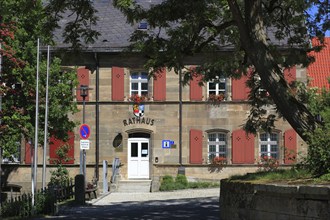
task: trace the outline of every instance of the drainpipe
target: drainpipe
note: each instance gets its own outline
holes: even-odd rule
[[[182,174],[185,175],[185,169],[182,164],[182,69],[180,69],[179,72],[179,161],[180,167],[178,169],[178,174]]]
[[[97,182],[99,179],[99,62],[98,57],[96,52],[94,55],[96,66],[96,83],[95,87],[96,93],[96,102],[95,109],[96,115],[95,113],[96,121],[96,140],[95,159],[95,178]]]

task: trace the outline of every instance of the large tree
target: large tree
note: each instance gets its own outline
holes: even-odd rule
[[[140,21],[147,21],[150,28],[149,31],[135,31],[131,38],[132,48],[145,54],[148,59],[146,66],[156,71],[165,66],[179,70],[184,68],[185,58],[192,56],[199,56],[204,58],[199,67],[194,70],[203,75],[205,81],[219,77],[240,77],[243,73],[249,76],[248,84],[251,88],[250,98],[251,102],[251,113],[245,126],[246,130],[254,132],[261,128],[268,129],[273,128],[275,116],[267,114],[264,105],[273,102],[277,110],[291,125],[304,140],[309,139],[305,132],[314,130],[319,124],[315,118],[302,102],[298,100],[283,76],[283,69],[298,65],[306,66],[314,59],[307,54],[312,50],[319,50],[320,47],[311,48],[309,33],[320,35],[329,27],[329,17],[329,3],[325,1],[291,0],[193,0],[171,0],[161,1],[149,7],[145,7],[144,1],[116,0],[115,5],[125,13],[129,22],[133,24]],[[319,9],[316,17],[311,16],[307,11],[312,5]],[[257,92],[260,87],[267,90],[270,97],[261,97]],[[185,79],[191,78],[192,72],[187,70]]]
[[[1,73],[1,86],[0,90],[1,100],[1,107],[0,146],[4,153],[4,157],[18,154],[17,148],[23,140],[29,141],[34,139],[35,125],[36,93],[37,42],[38,37],[40,40],[40,45],[44,46],[52,43],[52,39],[53,27],[49,27],[50,15],[41,1],[25,1],[1,0],[0,15]],[[73,92],[77,84],[75,70],[62,69],[60,60],[51,54],[51,59],[49,83],[49,110],[48,125],[49,133],[60,139],[66,139],[69,130],[73,130],[75,124],[68,116],[78,111],[74,99]],[[47,58],[45,53],[40,52],[39,91],[39,143],[43,142],[45,109],[46,63]]]

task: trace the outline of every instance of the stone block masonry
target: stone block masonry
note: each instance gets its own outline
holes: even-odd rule
[[[284,219],[293,220],[326,220],[330,219],[330,185],[320,186],[299,186],[268,184],[256,184],[244,182],[232,181],[225,179],[221,181],[220,206],[220,220],[265,220],[280,220]]]

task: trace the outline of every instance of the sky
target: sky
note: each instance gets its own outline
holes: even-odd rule
[[[317,7],[313,6],[315,7],[313,7],[309,10],[308,10],[310,14],[316,14],[317,10]],[[325,34],[325,36],[330,37],[330,30],[327,30]],[[327,16],[330,17],[330,15]]]

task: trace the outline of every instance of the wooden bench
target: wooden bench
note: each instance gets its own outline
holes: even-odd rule
[[[85,190],[85,194],[87,194],[90,201],[91,198],[91,194],[93,194],[95,199],[97,198],[97,192],[96,194],[97,190],[97,187],[92,187],[94,188],[86,188]]]

